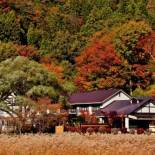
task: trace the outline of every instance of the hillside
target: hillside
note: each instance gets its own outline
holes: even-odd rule
[[[14,92],[18,97],[30,98],[34,100],[47,96],[50,98],[52,103],[65,103],[64,97],[75,91],[89,91],[94,89],[109,88],[120,88],[129,93],[133,90],[133,95],[148,95],[155,96],[155,7],[154,0],[88,0],[13,0],[0,0],[0,83],[1,101],[5,100],[9,93]]]

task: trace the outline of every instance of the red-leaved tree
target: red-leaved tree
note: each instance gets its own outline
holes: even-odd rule
[[[86,90],[97,88],[109,88],[114,87],[114,88],[118,87],[122,87],[125,83],[126,82],[123,76],[122,69],[123,71],[123,67],[121,64],[121,60],[119,56],[116,53],[114,49],[112,44],[108,42],[95,42],[82,51],[81,55],[76,58],[76,67],[78,72],[75,81],[79,88]]]
[[[137,47],[141,48],[145,50],[145,52],[148,52],[153,60],[155,61],[155,32],[153,32],[149,34],[140,38],[137,44]]]

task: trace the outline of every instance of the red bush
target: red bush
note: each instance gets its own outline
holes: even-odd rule
[[[111,133],[111,128],[107,128],[105,129],[106,133]]]
[[[127,128],[122,128],[121,131],[121,133],[125,133],[123,134],[127,133]]]
[[[143,134],[145,131],[143,128],[137,128],[137,134]]]

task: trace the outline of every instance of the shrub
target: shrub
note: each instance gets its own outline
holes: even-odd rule
[[[92,127],[88,127],[90,128],[87,128],[86,132],[90,134],[91,134],[95,131],[94,130]]]
[[[100,127],[93,127],[95,133],[97,133],[99,128]]]
[[[135,134],[135,129],[130,129],[129,133],[131,134]]]
[[[99,127],[98,130],[99,133],[105,133],[106,131],[107,130],[103,127]]]
[[[137,134],[144,134],[145,130],[142,128],[138,128],[137,130]]]
[[[118,130],[119,132],[118,128],[112,128],[111,133],[115,135],[118,134]]]
[[[111,133],[111,128],[106,128],[106,133]]]
[[[126,134],[127,132],[127,128],[122,128],[121,131],[121,133]]]
[[[81,131],[83,134],[87,132],[86,131],[88,127],[86,126],[82,126],[81,129]]]
[[[146,135],[151,135],[151,130],[149,129],[148,128],[145,132]]]

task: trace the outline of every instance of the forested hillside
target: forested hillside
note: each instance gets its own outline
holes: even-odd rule
[[[155,0],[146,0],[0,0],[0,93],[1,103],[13,92],[19,97],[18,102],[23,97],[35,99],[47,96],[51,98],[54,103],[60,102],[65,103],[65,96],[75,91],[81,91],[105,88],[119,88],[124,89],[128,93],[132,91],[134,95],[155,95]]]

